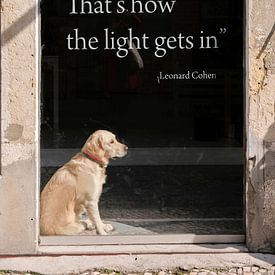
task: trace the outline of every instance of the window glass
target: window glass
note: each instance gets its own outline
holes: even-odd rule
[[[114,234],[242,234],[243,203],[242,199],[243,163],[243,2],[238,0],[111,1],[107,10],[106,1],[60,1],[43,0],[41,5],[42,21],[42,67],[41,124],[42,188],[57,169],[79,151],[91,133],[99,129],[104,129],[112,132],[130,148],[127,157],[112,161],[107,169],[107,178],[100,201],[99,208],[103,219],[111,221],[117,229]],[[119,13],[115,12],[117,5],[122,2],[129,12]],[[131,35],[136,38],[132,40],[132,49],[127,51]],[[169,3],[165,12],[161,12],[161,4]],[[106,42],[110,49],[113,42],[114,49],[106,50]],[[118,42],[126,44],[118,49]],[[132,10],[135,2],[135,14]]]

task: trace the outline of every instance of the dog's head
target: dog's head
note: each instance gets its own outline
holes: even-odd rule
[[[95,155],[101,159],[105,159],[107,160],[111,158],[116,158],[125,156],[127,153],[128,148],[126,145],[119,142],[114,134],[108,131],[104,130],[99,130],[95,132],[88,138],[88,139],[83,147],[83,149]]]

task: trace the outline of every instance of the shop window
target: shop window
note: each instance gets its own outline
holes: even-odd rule
[[[81,11],[81,1],[55,1],[43,0],[41,5],[42,23],[42,58],[41,71],[42,75],[41,116],[41,191],[55,171],[79,151],[91,133],[99,129],[109,130],[128,145],[130,151],[126,157],[111,162],[107,170],[107,180],[100,199],[99,207],[102,218],[112,223],[115,229],[110,235],[158,236],[191,234],[198,235],[243,235],[243,82],[243,1],[233,0],[204,1],[194,0],[175,1],[172,11],[162,13],[159,8],[156,12],[130,13],[135,2],[137,11],[141,6],[136,2],[149,3],[145,1],[123,1],[128,12],[116,14],[117,1],[111,1],[110,13],[106,12],[106,6],[102,5],[103,13],[95,13],[95,1],[86,1]],[[148,38],[148,47],[141,47],[135,51],[129,51],[124,58],[125,51],[118,51],[117,44],[113,50],[106,49],[106,30],[110,31],[109,42],[117,41],[118,37],[129,36],[129,28],[138,39],[134,41],[136,48],[144,33]],[[167,37],[162,47],[157,53],[155,41],[158,36]],[[97,49],[90,49],[88,42],[90,37],[98,38]],[[200,37],[204,37],[205,43],[202,48]],[[94,39],[90,46],[95,47],[96,43]],[[86,235],[97,234],[90,230]],[[172,35],[169,48],[167,40]],[[164,1],[171,6],[173,1]],[[148,4],[148,10],[155,5]],[[150,1],[158,4],[162,1]]]

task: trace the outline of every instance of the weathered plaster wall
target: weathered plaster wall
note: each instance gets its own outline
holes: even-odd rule
[[[249,159],[247,193],[247,244],[251,251],[275,251],[275,32],[275,4],[274,0],[250,0],[248,10],[248,24],[249,29],[248,34],[249,39],[248,52],[249,68],[248,72],[249,78],[248,121],[248,154]]]
[[[38,153],[37,148],[37,75],[37,43],[36,30],[37,26],[36,7],[36,0],[2,0],[1,3],[1,168],[0,191],[0,254],[21,254],[32,253],[36,251],[37,234],[36,215],[37,209],[35,200],[37,176],[36,158]]]

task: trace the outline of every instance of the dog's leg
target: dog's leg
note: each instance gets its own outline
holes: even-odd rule
[[[103,223],[100,217],[98,206],[98,202],[94,202],[92,201],[88,204],[87,209],[89,218],[92,220],[95,225],[96,229],[98,234],[103,235],[107,235],[107,232],[109,232],[113,230],[113,229],[112,225]]]
[[[87,212],[86,207],[82,204],[77,204],[75,208],[75,210],[77,222],[84,223],[86,227],[86,230],[94,230],[95,228],[95,226],[90,219]]]

